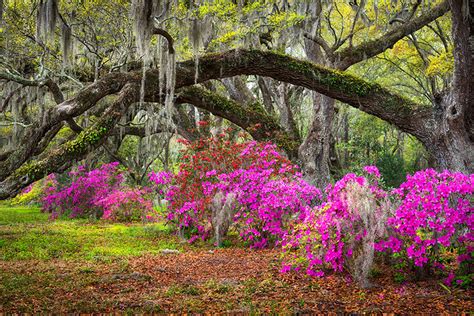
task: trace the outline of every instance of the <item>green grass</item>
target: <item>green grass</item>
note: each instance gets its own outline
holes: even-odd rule
[[[16,224],[25,223],[43,223],[48,221],[48,214],[41,213],[38,207],[18,206],[9,206],[4,204],[0,204],[0,228],[4,225]]]
[[[0,204],[0,260],[13,260],[34,259],[47,260],[55,258],[64,259],[109,260],[117,257],[138,256],[149,253],[157,253],[164,249],[180,249],[179,240],[169,232],[169,228],[162,223],[144,224],[119,224],[96,221],[69,219],[61,219],[54,221],[50,221],[47,214],[42,214],[37,207],[12,207]]]

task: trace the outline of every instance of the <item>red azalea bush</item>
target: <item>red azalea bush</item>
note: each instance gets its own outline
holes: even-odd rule
[[[206,174],[206,180],[203,184],[205,191],[205,195],[213,197],[213,202],[222,205],[217,199],[222,199],[227,202],[230,198],[235,209],[234,220],[242,238],[250,243],[252,247],[260,248],[267,246],[268,242],[279,241],[286,232],[291,222],[301,220],[312,205],[321,198],[319,190],[307,183],[301,178],[301,174],[295,171],[295,166],[288,162],[280,163],[281,156],[274,145],[268,144],[261,146],[255,142],[249,142],[246,147],[239,155],[244,158],[257,154],[261,158],[256,160],[249,159],[247,165],[231,172],[218,174],[212,171]]]
[[[188,147],[183,152],[179,171],[172,179],[173,184],[167,192],[166,197],[170,202],[167,218],[178,226],[181,232],[189,234],[190,242],[198,238],[207,239],[214,230],[216,238],[224,236],[231,223],[224,223],[224,217],[227,222],[235,222],[241,236],[254,247],[264,247],[270,239],[278,240],[286,229],[287,223],[295,215],[302,214],[320,192],[303,181],[295,166],[278,152],[273,144],[250,141],[239,143],[232,142],[227,134],[222,134],[217,137],[205,139],[190,143],[186,143]],[[158,185],[169,184],[170,177],[151,173],[150,179]]]

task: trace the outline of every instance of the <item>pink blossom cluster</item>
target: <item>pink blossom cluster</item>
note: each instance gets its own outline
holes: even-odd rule
[[[326,196],[322,204],[315,207],[308,213],[302,222],[294,226],[290,232],[284,237],[282,242],[284,259],[282,273],[292,270],[303,271],[312,276],[323,276],[326,269],[341,271],[347,267],[347,262],[354,259],[354,254],[371,247],[376,251],[390,251],[410,260],[417,266],[429,266],[444,269],[440,256],[442,248],[456,249],[458,261],[472,264],[474,215],[472,203],[472,196],[474,189],[474,174],[468,175],[457,172],[426,170],[407,176],[407,180],[391,192],[386,192],[378,186],[379,172],[374,166],[364,167],[366,178],[349,173],[339,181],[326,188]],[[358,200],[349,197],[365,185],[369,188]],[[364,203],[372,206],[370,215],[361,207]],[[376,239],[366,239],[371,230]],[[377,229],[372,229],[373,225],[378,225]]]
[[[124,189],[114,191],[102,198],[95,201],[94,204],[102,208],[103,212],[102,219],[109,220],[116,222],[154,221],[159,217],[157,213],[153,208],[152,202],[149,196],[150,194],[149,190],[145,189],[141,189],[123,188]]]
[[[44,197],[42,203],[43,207],[43,211],[51,213],[53,218],[66,213],[70,218],[92,216],[100,217],[103,212],[96,202],[102,199],[118,188],[123,181],[123,175],[117,170],[118,162],[113,163],[105,164],[99,168],[90,171],[86,171],[84,166],[80,166],[75,170],[71,171],[69,175],[72,180],[70,185],[63,187],[56,186],[51,188],[49,194]]]
[[[124,179],[122,174],[118,169],[118,162],[104,164],[99,168],[87,172],[84,166],[80,166],[69,173],[71,181],[70,185],[60,186],[56,180],[54,174],[49,176],[51,184],[47,186],[42,202],[42,211],[51,213],[51,217],[55,218],[61,215],[67,215],[72,218],[81,217],[91,217],[100,218],[117,221],[148,220],[155,216],[151,201],[148,198],[149,190],[143,189],[134,189],[128,188],[123,185]]]
[[[218,192],[224,193],[225,198],[231,193],[235,198],[235,205],[236,211],[234,219],[238,225],[241,237],[250,243],[252,247],[259,248],[266,247],[269,241],[278,240],[286,233],[290,221],[300,221],[310,209],[321,197],[320,191],[303,180],[301,174],[297,172],[290,172],[296,167],[290,164],[279,165],[275,158],[280,155],[273,146],[268,145],[261,153],[262,157],[271,158],[250,165],[243,169],[238,169],[232,172],[217,174],[213,172],[209,174],[210,178],[217,177],[218,182],[204,182],[206,196],[213,196]],[[240,154],[244,157],[252,150],[251,145]],[[278,171],[274,172],[277,166]]]
[[[297,271],[304,270],[309,276],[323,276],[325,267],[335,271],[342,271],[348,258],[352,257],[354,252],[361,247],[360,243],[364,240],[372,226],[383,221],[386,210],[385,205],[387,194],[378,185],[379,173],[376,167],[371,166],[365,168],[368,177],[358,176],[352,173],[347,174],[333,185],[328,185],[325,191],[326,195],[322,203],[308,212],[302,222],[294,226],[292,230],[284,237],[282,245],[284,260],[282,272],[287,272],[293,269]],[[378,227],[377,231],[372,232],[379,234],[383,233],[383,227]],[[365,208],[360,202],[368,204]],[[367,213],[367,206],[372,209]]]
[[[320,191],[304,181],[296,166],[290,163],[278,152],[275,145],[269,144],[263,144],[252,141],[247,143],[240,151],[235,153],[241,163],[230,163],[218,169],[194,170],[193,174],[185,170],[192,177],[198,177],[201,194],[194,193],[190,194],[192,199],[179,204],[174,201],[181,197],[179,185],[170,185],[170,174],[150,174],[150,180],[159,186],[158,190],[162,190],[163,186],[169,185],[165,197],[171,201],[167,219],[176,223],[179,229],[190,229],[195,232],[191,237],[191,241],[198,238],[205,239],[209,237],[212,226],[212,222],[210,206],[217,193],[221,193],[225,201],[231,195],[234,199],[233,204],[234,210],[233,219],[241,237],[253,247],[259,248],[264,247],[270,242],[279,241],[286,231],[289,222],[301,219],[320,196]],[[177,180],[183,176],[182,172],[176,175]]]
[[[458,172],[443,171],[439,173],[432,169],[427,169],[408,176],[406,181],[393,191],[394,198],[399,200],[400,205],[396,210],[394,216],[388,218],[387,225],[392,231],[392,235],[387,239],[376,244],[376,249],[380,251],[389,250],[396,253],[404,252],[409,259],[413,261],[416,266],[423,266],[427,264],[439,266],[440,247],[450,247],[465,248],[465,253],[459,254],[458,261],[472,260],[474,236],[473,232],[474,224],[474,208],[472,204],[472,195],[474,191],[474,174],[468,175]]]

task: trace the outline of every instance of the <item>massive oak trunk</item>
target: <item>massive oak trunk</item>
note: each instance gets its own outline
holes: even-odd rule
[[[465,172],[473,173],[474,141],[473,123],[474,119],[474,81],[473,77],[474,71],[474,0],[452,0],[450,4],[452,13],[452,31],[454,46],[453,52],[455,65],[451,91],[447,92],[435,106],[432,119],[436,122],[431,130],[432,134],[431,139],[426,140],[425,144],[429,151],[436,159],[439,168],[443,168]]]
[[[313,115],[313,119],[309,129],[308,133],[300,147],[298,159],[301,164],[305,179],[309,182],[323,189],[330,182],[330,157],[331,131],[334,114],[334,108],[335,100],[320,94],[315,94],[313,97],[314,108]]]

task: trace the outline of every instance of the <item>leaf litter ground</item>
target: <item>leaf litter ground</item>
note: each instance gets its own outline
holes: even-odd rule
[[[274,313],[287,314],[317,312],[395,313],[469,313],[474,311],[473,290],[447,289],[440,286],[440,280],[419,281],[402,284],[394,282],[390,268],[384,266],[380,277],[374,279],[375,286],[369,289],[360,289],[342,275],[333,275],[320,279],[312,279],[292,273],[280,274],[279,254],[278,250],[252,250],[239,248],[209,249],[190,248],[179,254],[149,254],[133,257],[91,261],[58,259],[40,260],[0,261],[0,312],[121,312],[204,313]]]

